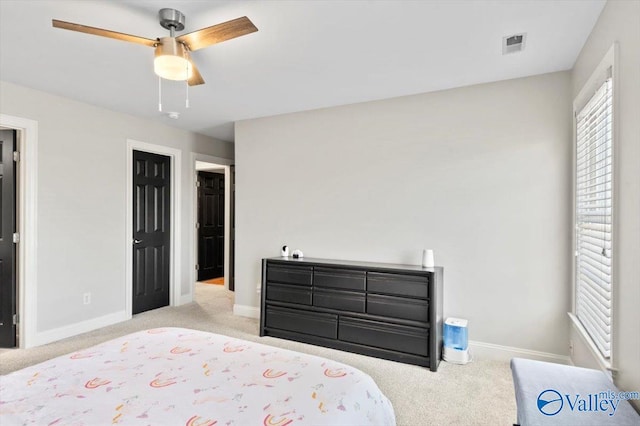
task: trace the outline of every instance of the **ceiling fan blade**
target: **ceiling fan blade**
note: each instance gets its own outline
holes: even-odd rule
[[[111,38],[119,40],[141,44],[152,47],[157,44],[157,40],[127,34],[78,24],[53,19],[52,21],[53,27],[90,34]]]
[[[193,51],[218,43],[258,31],[254,24],[246,16],[229,21],[182,35],[176,38],[177,41],[186,44],[189,50]]]
[[[191,78],[188,79],[188,85],[190,86],[194,86],[202,84],[206,83],[205,82],[203,78],[199,72],[195,64],[191,58],[189,58],[192,68],[192,74]]]

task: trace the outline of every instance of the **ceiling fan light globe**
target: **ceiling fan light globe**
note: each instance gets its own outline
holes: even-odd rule
[[[191,63],[186,59],[178,56],[168,55],[162,55],[160,56],[156,56],[154,60],[154,72],[159,76],[165,79],[180,81],[188,80],[193,74]]]
[[[188,53],[183,44],[178,42],[172,37],[160,38],[160,42],[156,48],[155,52],[154,67],[154,72],[159,76],[166,79],[181,81],[188,80],[193,74],[192,65],[188,58]]]

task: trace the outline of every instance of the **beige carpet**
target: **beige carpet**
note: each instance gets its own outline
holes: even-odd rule
[[[259,338],[257,320],[232,315],[233,293],[226,290],[221,286],[197,283],[196,288],[196,302],[178,307],[167,307],[137,315],[129,321],[32,349],[4,350],[0,352],[0,373],[2,374],[139,330],[163,326],[183,327],[208,331],[325,357],[357,367],[371,376],[393,404],[398,425],[512,425],[516,418],[516,408],[510,369],[507,362],[487,361],[478,361],[462,366],[441,362],[438,372],[434,373],[424,368],[268,337]]]

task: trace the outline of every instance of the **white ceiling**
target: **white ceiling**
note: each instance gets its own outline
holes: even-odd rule
[[[0,79],[111,109],[158,121],[228,141],[233,141],[233,121],[400,96],[570,69],[603,8],[606,0],[465,0],[381,1],[349,0],[191,1],[177,0],[71,1],[1,1],[0,6]],[[189,89],[191,109],[184,109],[185,83],[163,82],[163,110],[180,112],[180,119],[172,120],[158,112],[158,81],[153,72],[153,49],[145,46],[52,28],[51,18],[152,38],[169,34],[158,24],[157,11],[164,7],[176,8],[186,15],[185,33],[242,16],[248,16],[260,31],[192,53],[206,84]],[[525,51],[502,57],[502,36],[527,32]]]

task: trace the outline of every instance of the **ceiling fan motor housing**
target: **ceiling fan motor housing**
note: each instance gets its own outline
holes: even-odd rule
[[[185,26],[185,15],[181,12],[177,10],[169,8],[164,8],[159,10],[159,15],[160,25],[164,28],[170,30],[180,31],[184,30]]]

